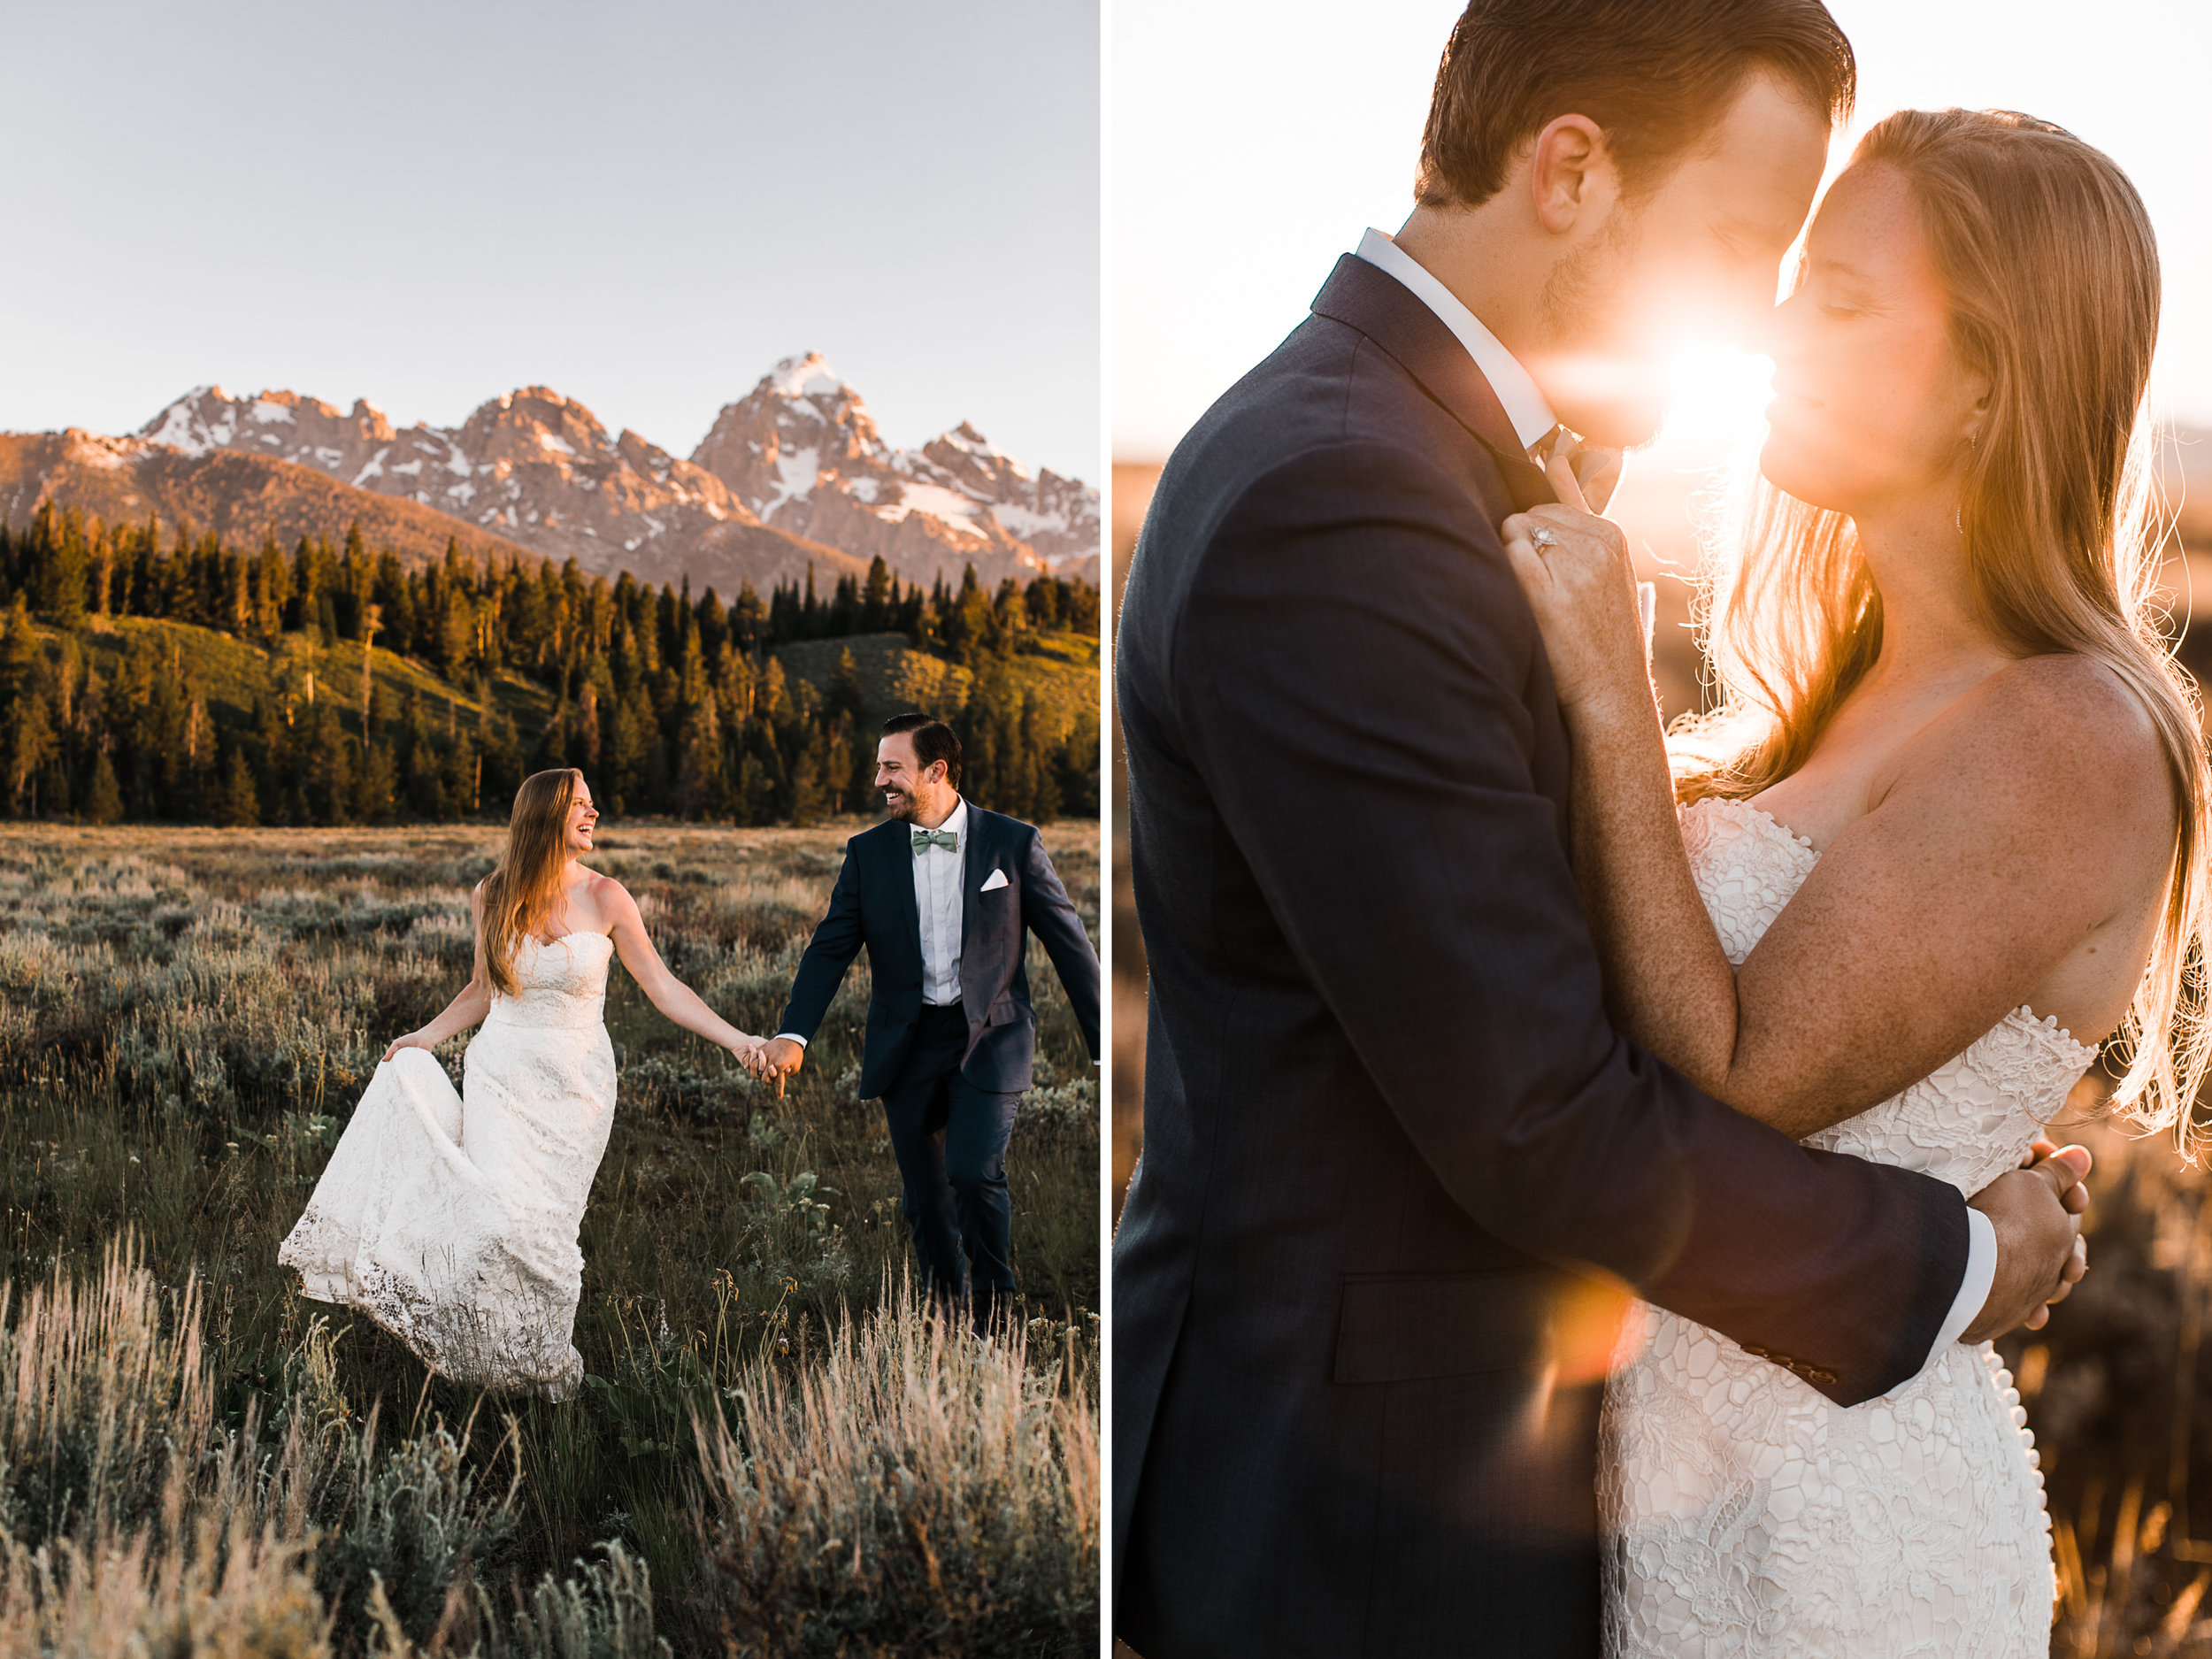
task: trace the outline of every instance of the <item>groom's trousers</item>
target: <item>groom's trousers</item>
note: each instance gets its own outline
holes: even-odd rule
[[[970,1294],[977,1329],[984,1329],[1017,1287],[1010,1265],[1010,1202],[1002,1165],[1019,1094],[980,1089],[960,1074],[969,1031],[964,1007],[923,1005],[909,1055],[883,1096],[889,1136],[903,1184],[902,1208],[926,1285],[933,1299],[949,1303]]]

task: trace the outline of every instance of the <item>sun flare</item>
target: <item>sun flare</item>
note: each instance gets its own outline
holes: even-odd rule
[[[1670,374],[1672,393],[1666,420],[1655,444],[1671,449],[1724,450],[1755,444],[1763,431],[1765,408],[1771,396],[1772,359],[1716,343],[1682,347],[1671,358]]]

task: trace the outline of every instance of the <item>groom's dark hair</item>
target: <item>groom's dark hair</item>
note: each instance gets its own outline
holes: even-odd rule
[[[961,771],[961,745],[956,734],[941,720],[916,712],[897,715],[884,722],[880,735],[910,734],[918,764],[924,770],[938,760],[945,761],[947,783],[957,787]]]
[[[1499,191],[1516,153],[1556,117],[1583,115],[1602,128],[1627,190],[1650,188],[1722,118],[1749,73],[1770,69],[1839,124],[1848,117],[1855,92],[1855,64],[1850,43],[1820,0],[1472,0],[1455,25],[1440,65],[1424,135],[1416,195],[1425,207],[1473,207]]]

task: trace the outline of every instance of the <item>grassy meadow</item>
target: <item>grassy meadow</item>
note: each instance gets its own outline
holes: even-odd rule
[[[617,967],[605,1010],[618,1060],[618,1118],[583,1225],[584,1283],[575,1336],[590,1379],[570,1402],[482,1394],[434,1377],[367,1319],[302,1300],[274,1258],[385,1045],[441,1009],[470,971],[467,888],[492,865],[499,834],[482,828],[231,831],[10,826],[0,835],[0,1659],[22,1652],[526,1655],[1087,1654],[1097,1645],[1098,1098],[1094,1074],[1048,962],[1032,946],[1041,1062],[1008,1153],[1024,1330],[1013,1342],[983,1345],[916,1312],[895,1168],[877,1103],[854,1096],[868,975],[857,962],[786,1097],[753,1084],[727,1056],[664,1021]],[[591,864],[628,885],[671,968],[744,1030],[771,1031],[852,823],[805,831],[612,826]],[[1101,902],[1094,822],[1049,826],[1046,843],[1094,935]]]

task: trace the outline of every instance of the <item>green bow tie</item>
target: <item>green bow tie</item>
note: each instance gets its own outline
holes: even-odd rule
[[[932,831],[915,827],[911,832],[911,847],[915,852],[919,853],[933,844],[957,852],[958,838],[956,833],[949,830]]]

